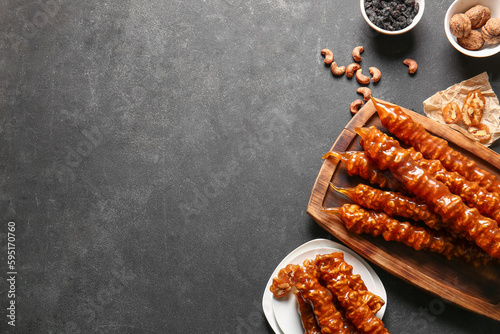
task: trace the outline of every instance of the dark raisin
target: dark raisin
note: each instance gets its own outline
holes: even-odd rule
[[[390,1],[376,0],[366,0],[365,5],[367,16],[374,24],[383,29],[391,31],[403,29],[412,23],[414,18],[418,12],[419,7],[415,0],[394,0]]]

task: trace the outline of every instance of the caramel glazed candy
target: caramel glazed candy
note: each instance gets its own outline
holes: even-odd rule
[[[488,191],[500,194],[500,183],[495,176],[477,166],[475,162],[449,147],[447,141],[432,135],[420,124],[416,122],[398,106],[384,103],[373,98],[372,99],[383,126],[406,144],[412,146],[417,150],[421,152],[425,158],[440,160],[443,166],[450,171],[456,171],[468,180],[477,182]]]
[[[458,173],[447,171],[439,160],[426,160],[421,153],[410,147],[408,151],[419,166],[426,170],[437,179],[447,185],[452,193],[458,195],[468,204],[475,207],[484,215],[491,218],[500,223],[500,195],[496,193],[487,191],[476,182],[469,181]],[[360,151],[350,151],[342,153],[331,151],[325,154],[322,158],[329,158],[334,157],[344,162],[347,171],[349,175],[358,175],[368,180],[373,184],[377,184],[382,188],[387,188],[407,194],[407,190],[402,183],[396,180],[390,173],[384,174],[372,160],[366,152]]]
[[[337,187],[331,184],[331,187],[337,191],[347,196],[354,202],[360,206],[377,211],[382,211],[391,216],[398,216],[411,219],[415,221],[422,221],[431,228],[438,230],[444,228],[441,218],[429,208],[427,204],[413,197],[408,197],[396,192],[380,190],[363,184],[359,184],[353,188],[345,188]],[[333,208],[327,208],[322,211],[328,212],[337,210]]]
[[[314,310],[311,305],[307,303],[298,291],[293,291],[294,294],[298,302],[298,310],[304,330],[304,334],[321,334],[321,330],[318,325],[315,317]]]
[[[328,213],[340,215],[348,230],[357,234],[366,233],[376,236],[382,234],[386,241],[394,241],[401,242],[417,250],[425,248],[443,255],[449,259],[455,257],[459,258],[476,266],[484,265],[496,261],[474,244],[465,239],[443,230],[444,226],[440,217],[429,208],[427,204],[415,198],[405,196],[395,192],[380,190],[360,183],[355,188],[340,188],[330,184],[334,189],[347,196],[359,206],[351,206],[347,204],[340,208],[328,208],[321,210]],[[415,227],[410,223],[397,221],[390,217],[400,217],[409,218],[415,222],[422,221],[431,229]],[[386,214],[376,213],[381,211]],[[438,234],[435,230],[441,230]]]
[[[336,158],[344,163],[346,170],[349,175],[357,175],[367,180],[372,184],[376,184],[383,188],[394,190],[405,193],[406,189],[402,183],[397,180],[389,173],[385,173],[379,169],[375,162],[373,162],[367,153],[362,151],[356,151],[342,152],[330,151],[323,155],[323,159],[332,158]]]
[[[303,298],[312,305],[319,326],[323,333],[348,333],[343,321],[341,313],[336,309],[333,303],[333,297],[330,291],[320,284],[316,273],[316,269],[312,263],[305,263],[305,266],[296,268],[294,275],[295,286]]]
[[[342,319],[342,315],[335,307],[333,303],[333,296],[329,290],[320,284],[316,269],[312,262],[306,261],[303,266],[295,265],[290,265],[280,270],[278,277],[273,279],[273,283],[270,289],[275,297],[281,297],[287,294],[295,287],[304,301],[311,305],[315,315],[318,327],[321,329],[321,333],[329,333],[350,334],[349,328]]]
[[[429,173],[417,165],[407,150],[404,150],[396,140],[392,139],[374,127],[368,128],[357,128],[356,130],[361,139],[361,145],[382,170],[388,169],[405,184],[406,188],[418,197],[431,205],[436,213],[440,215],[442,220],[452,232],[459,235],[464,233],[467,238],[473,241],[492,257],[500,258],[500,229],[495,221],[481,215],[477,209],[466,206],[459,196],[452,194],[446,185],[432,177]]]
[[[321,279],[324,281],[327,287],[337,298],[341,305],[346,310],[346,316],[361,333],[380,334],[389,333],[382,321],[376,316],[363,299],[359,292],[353,289],[349,285],[349,281],[347,277],[344,273],[346,271],[352,271],[352,267],[343,261],[343,253],[335,253],[327,255],[318,256],[316,262],[319,269]]]
[[[393,218],[383,212],[379,212],[365,209],[356,204],[345,204],[339,208],[330,208],[325,212],[340,216],[343,223],[350,232],[358,234],[369,234],[375,237],[381,236],[387,241],[394,241],[402,243],[416,250],[426,250],[440,254],[444,256],[448,259],[459,258],[466,262],[471,263],[476,267],[482,266],[491,263],[499,263],[498,259],[491,257],[474,244],[463,238],[457,239],[445,231],[438,231],[428,228],[418,227],[408,222],[403,222]]]
[[[480,213],[495,220],[497,224],[500,223],[500,195],[494,192],[489,192],[478,184],[477,182],[469,181],[457,172],[450,172],[444,168],[439,160],[426,160],[421,153],[410,147],[407,151],[409,152],[415,162],[421,167],[427,171],[438,180],[444,183],[449,188],[452,193],[461,197],[463,201],[469,205],[478,209]]]
[[[306,333],[347,333],[351,334],[360,333],[388,333],[382,322],[374,314],[379,311],[385,303],[381,298],[368,291],[361,277],[352,273],[352,267],[343,261],[343,254],[338,252],[326,255],[318,255],[314,261],[306,260],[303,266],[290,264],[279,271],[278,276],[274,278],[270,289],[274,296],[278,298],[286,296],[294,287],[298,290],[293,292],[298,299],[299,311],[304,329]],[[335,279],[343,281],[335,283],[338,288],[342,287],[343,291],[355,295],[357,299],[347,299],[343,297],[338,298],[334,292],[320,282],[321,272],[318,261],[335,260],[330,264],[329,268],[337,273]],[[359,309],[369,309],[369,314],[361,314]]]

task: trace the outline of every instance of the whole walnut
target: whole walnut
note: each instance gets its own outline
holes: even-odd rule
[[[468,36],[463,38],[457,38],[457,40],[458,44],[466,49],[474,51],[475,50],[479,50],[484,44],[484,40],[482,36],[482,33],[477,30],[472,30]]]
[[[490,19],[486,22],[486,23],[481,29],[482,36],[486,43],[489,44],[496,44],[500,43],[500,18],[495,17]]]
[[[465,12],[465,15],[470,19],[471,23],[471,28],[474,29],[478,29],[482,27],[490,18],[491,16],[491,12],[489,8],[481,5],[476,5],[471,8]]]
[[[458,38],[462,38],[468,36],[471,31],[471,22],[469,18],[464,14],[463,13],[459,13],[452,16],[450,20],[450,30],[452,34]]]

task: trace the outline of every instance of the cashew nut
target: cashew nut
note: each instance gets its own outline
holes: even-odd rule
[[[410,74],[414,74],[417,70],[418,69],[418,65],[416,61],[412,59],[406,59],[402,62],[406,65],[409,66],[408,71]]]
[[[333,52],[329,49],[323,49],[322,51],[321,49],[321,54],[325,56],[324,61],[324,63],[329,65],[333,62],[334,58],[334,56]]]
[[[368,84],[370,83],[370,79],[369,77],[362,74],[362,69],[358,69],[356,72],[356,77],[357,81],[361,84]]]
[[[363,100],[366,101],[370,100],[372,93],[370,89],[366,87],[361,87],[357,89],[356,92],[363,95]]]
[[[336,62],[334,62],[331,64],[331,68],[332,74],[336,75],[334,76],[339,76],[343,75],[346,69],[345,66],[340,66],[339,68]]]
[[[372,76],[372,82],[378,82],[381,78],[381,72],[378,68],[374,67],[369,67],[369,71]]]
[[[348,65],[346,69],[346,75],[348,78],[352,78],[357,70],[361,68],[361,66],[357,63],[352,63]]]
[[[362,46],[358,46],[353,49],[352,54],[353,59],[357,62],[359,62],[363,59],[362,58],[360,54],[364,51],[364,47]]]
[[[364,104],[363,100],[359,99],[358,99],[354,101],[353,101],[350,106],[350,110],[352,114],[356,114],[359,110],[360,107]]]

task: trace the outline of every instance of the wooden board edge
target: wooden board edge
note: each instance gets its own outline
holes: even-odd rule
[[[345,129],[348,129],[355,133],[355,127],[360,126],[361,126],[367,122],[376,112],[375,106],[372,100],[367,101],[360,110],[361,112],[356,113],[353,118],[349,121],[345,127]]]
[[[335,141],[330,150],[345,150],[346,146],[339,141],[347,141],[343,138],[346,134],[349,140],[348,143],[351,143],[355,136],[357,135],[354,130],[356,126],[364,124],[372,117],[375,112],[375,108],[373,102],[370,100],[359,110],[364,112],[359,112],[349,121]],[[323,163],[321,167],[312,189],[308,204],[308,208],[316,202],[313,196],[316,193],[321,193],[323,199],[328,189],[328,184],[319,188],[318,192],[314,191],[319,187],[318,180],[322,174],[326,173],[330,174],[330,180],[339,162],[334,164],[331,159],[326,159]],[[323,202],[321,199],[321,206]]]

